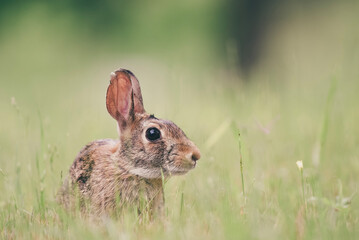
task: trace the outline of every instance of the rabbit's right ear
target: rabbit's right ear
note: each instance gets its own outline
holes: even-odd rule
[[[121,69],[111,74],[111,79],[110,84],[107,90],[106,101],[107,110],[113,118],[117,120],[121,132],[134,120],[135,113],[141,113],[145,112],[143,105],[141,92],[140,87],[138,81],[134,75],[128,70]]]

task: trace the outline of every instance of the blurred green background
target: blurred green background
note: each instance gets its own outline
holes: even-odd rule
[[[6,239],[257,239],[356,239],[358,235],[359,207],[357,192],[359,177],[359,112],[358,108],[359,96],[359,2],[354,0],[336,1],[230,0],[136,1],[64,1],[52,2],[40,1],[0,1],[0,237]],[[105,219],[99,224],[75,215],[67,215],[55,202],[55,195],[74,158],[83,145],[96,139],[117,137],[116,124],[106,111],[105,95],[110,73],[119,68],[127,68],[134,72],[140,81],[146,110],[161,118],[169,119],[178,124],[201,149],[202,157],[197,168],[185,176],[171,179],[166,185],[166,219],[164,223],[140,224],[130,215],[121,220]],[[244,165],[244,193],[242,187],[239,156],[239,132]],[[295,162],[303,159],[303,184]]]

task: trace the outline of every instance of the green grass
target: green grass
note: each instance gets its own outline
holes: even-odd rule
[[[89,41],[86,46],[78,47],[83,39],[75,37],[61,41],[57,39],[64,31],[53,36],[50,27],[36,29],[36,34],[26,31],[27,25],[9,31],[9,35],[1,40],[0,51],[7,55],[0,55],[0,110],[0,238],[7,239],[280,239],[357,239],[359,232],[359,202],[357,194],[359,178],[359,113],[358,48],[354,38],[358,39],[359,33],[349,27],[352,20],[349,9],[340,13],[330,9],[323,13],[316,12],[304,20],[294,16],[285,24],[279,26],[275,33],[283,38],[280,48],[269,40],[268,57],[256,69],[248,82],[242,81],[234,69],[228,67],[224,60],[219,66],[217,61],[208,66],[190,60],[190,56],[181,56],[189,62],[175,60],[167,62],[150,56],[132,55],[128,53],[104,51],[90,50],[99,43]],[[96,139],[117,137],[116,124],[106,111],[104,98],[110,72],[119,67],[127,67],[137,75],[141,83],[145,107],[148,112],[176,122],[201,149],[202,156],[196,168],[187,175],[170,179],[165,185],[166,215],[164,221],[140,222],[135,212],[128,212],[121,219],[107,218],[93,220],[85,218],[78,212],[69,214],[56,204],[55,195],[77,153],[86,143]],[[303,181],[296,165],[297,160],[303,160]],[[312,18],[317,20],[311,25],[307,23]],[[316,28],[321,29],[320,35],[315,32]],[[330,36],[333,29],[339,33]]]

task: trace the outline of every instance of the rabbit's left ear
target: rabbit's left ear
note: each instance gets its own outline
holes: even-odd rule
[[[111,116],[118,121],[121,132],[133,121],[136,113],[144,113],[145,111],[143,105],[142,96],[138,80],[130,71],[121,69],[110,75],[111,79],[110,84],[107,90],[106,103],[107,109]]]

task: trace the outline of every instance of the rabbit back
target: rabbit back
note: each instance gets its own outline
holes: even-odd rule
[[[93,177],[93,172],[97,165],[107,165],[110,163],[109,159],[117,150],[119,146],[119,142],[112,139],[104,139],[100,140],[96,140],[84,146],[75,159],[69,171],[70,176],[72,183],[76,184],[81,192],[85,192],[90,190],[89,183],[90,178]]]
[[[66,178],[63,185],[58,193],[57,200],[65,206],[66,208],[70,208],[74,207],[76,198],[78,196],[81,202],[91,200],[93,189],[91,181],[95,178],[100,178],[103,176],[95,176],[98,175],[98,171],[95,170],[103,165],[107,166],[106,168],[107,169],[110,162],[108,158],[116,151],[119,144],[119,142],[111,139],[103,139],[91,142],[81,149],[74,161],[69,170],[69,174]],[[106,175],[106,171],[104,173],[100,175]]]

